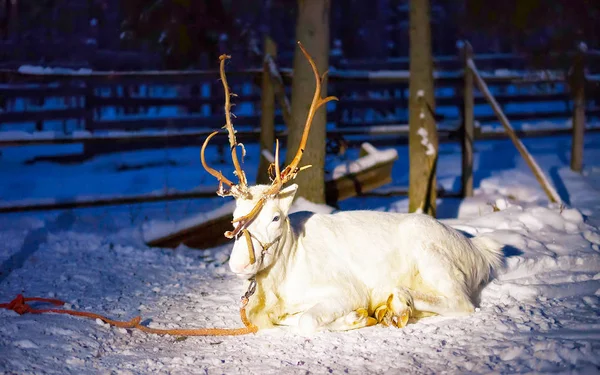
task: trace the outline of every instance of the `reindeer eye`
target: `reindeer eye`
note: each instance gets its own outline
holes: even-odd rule
[[[272,220],[272,222],[278,222],[280,219],[280,215],[275,215]]]

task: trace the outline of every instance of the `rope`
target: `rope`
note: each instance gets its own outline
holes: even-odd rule
[[[33,297],[24,297],[21,293],[9,303],[4,303],[0,304],[0,308],[11,310],[16,312],[20,315],[28,314],[38,314],[51,313],[64,314],[94,319],[98,319],[110,325],[122,328],[137,329],[144,332],[162,335],[187,336],[228,336],[243,335],[258,332],[258,327],[251,323],[247,318],[245,308],[248,302],[248,293],[242,297],[242,305],[240,309],[240,317],[245,327],[232,329],[210,328],[188,329],[158,329],[140,325],[141,317],[139,316],[127,321],[117,321],[95,313],[64,309],[49,308],[47,309],[35,309],[26,302],[38,302],[49,303],[59,307],[66,303],[57,299],[53,299]]]

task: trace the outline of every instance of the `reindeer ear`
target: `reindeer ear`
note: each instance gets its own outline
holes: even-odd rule
[[[298,188],[298,184],[293,184],[279,192],[278,197],[280,202],[279,205],[284,214],[287,215],[291,207],[293,200]]]

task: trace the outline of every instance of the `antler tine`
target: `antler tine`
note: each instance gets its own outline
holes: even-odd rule
[[[220,77],[222,81],[225,93],[225,103],[224,107],[226,120],[225,128],[227,129],[229,139],[231,155],[239,182],[237,186],[243,192],[247,186],[247,182],[245,174],[242,169],[238,160],[236,147],[237,148],[238,144],[236,140],[235,131],[231,119],[231,96],[236,94],[231,94],[227,81],[224,68],[226,60],[232,57],[228,55],[224,54],[219,57],[220,61]]]
[[[309,110],[302,137],[296,154],[289,165],[286,167],[282,173],[282,178],[281,185],[293,178],[298,173],[298,165],[300,162],[303,155],[314,116],[319,107],[333,100],[338,100],[336,96],[331,96],[324,98],[321,97],[321,93],[322,83],[328,73],[326,71],[321,77],[314,61],[302,45],[300,41],[297,42],[302,52],[310,64],[315,77],[316,85],[314,96]]]
[[[275,181],[277,181],[281,180],[281,176],[279,160],[279,142],[277,138],[276,141],[276,146],[274,163],[275,167]]]
[[[218,131],[215,131],[208,136],[204,142],[201,151],[201,161],[202,165],[207,172],[218,179],[220,183],[219,192],[223,193],[222,187],[222,183],[224,183],[232,188],[233,183],[228,179],[220,172],[212,168],[206,163],[205,156],[205,150],[211,138],[218,134]]]
[[[245,226],[255,218],[258,214],[266,202],[267,197],[279,191],[282,185],[282,181],[279,163],[279,141],[277,138],[276,141],[275,158],[273,164],[275,171],[275,178],[272,185],[267,191],[268,192],[258,200],[252,210],[247,214],[241,217],[232,220],[232,223],[238,223],[238,226],[232,231],[225,232],[225,237],[230,238],[230,239],[236,237],[240,232],[244,230]]]

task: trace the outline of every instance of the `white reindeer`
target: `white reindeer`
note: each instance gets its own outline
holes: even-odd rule
[[[272,185],[249,186],[237,159],[235,134],[230,119],[230,95],[223,69],[226,56],[221,58],[221,73],[226,95],[226,118],[233,161],[239,181],[236,185],[205,163],[204,152],[208,142],[217,132],[207,137],[201,152],[202,163],[205,169],[220,181],[218,195],[233,196],[236,200],[233,222],[235,229],[224,235],[235,240],[229,263],[230,268],[235,274],[256,284],[256,295],[251,298],[247,308],[249,320],[261,329],[281,325],[295,325],[305,334],[323,329],[349,330],[381,323],[388,326],[404,327],[410,318],[433,314],[456,316],[472,313],[482,285],[488,280],[493,269],[501,265],[501,246],[491,239],[484,237],[467,238],[463,234],[427,215],[388,213],[372,211],[353,211],[328,214],[297,213],[288,215],[297,188],[296,184],[283,188],[302,168],[298,168],[314,114],[319,107],[336,97],[321,98],[321,78],[312,59],[300,44],[315,74],[316,90],[298,152],[289,166],[280,172],[277,146],[274,166],[275,174]],[[226,192],[222,184],[231,188]]]

